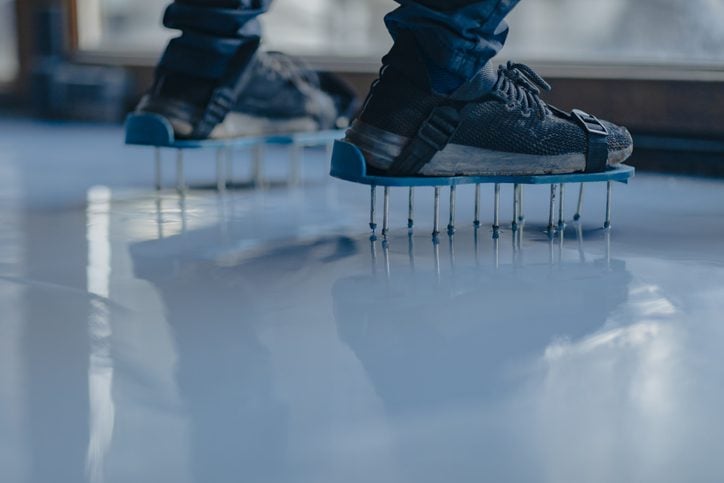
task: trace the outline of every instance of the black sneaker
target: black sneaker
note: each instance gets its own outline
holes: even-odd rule
[[[220,89],[211,81],[172,74],[159,74],[150,92],[143,97],[136,109],[136,113],[154,113],[164,117],[171,123],[178,138],[213,139],[306,132],[330,129],[344,129],[360,107],[351,88],[339,78],[330,74],[315,72],[301,61],[278,52],[258,52],[246,69],[238,94],[233,94],[230,89]]]
[[[629,158],[633,150],[633,141],[627,130],[579,111],[567,113],[546,104],[539,96],[541,91],[550,91],[550,86],[527,65],[509,63],[496,71],[489,65],[474,79],[449,96],[433,94],[425,74],[413,79],[390,66],[383,68],[379,79],[373,86],[362,113],[348,131],[346,140],[361,149],[370,167],[392,176],[449,176],[536,175],[602,171]]]

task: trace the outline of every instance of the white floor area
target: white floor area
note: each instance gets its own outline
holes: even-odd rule
[[[589,189],[582,227],[570,222],[564,236],[550,241],[543,232],[548,210],[546,187],[525,191],[527,223],[519,244],[507,226],[497,244],[490,235],[492,191],[484,188],[484,228],[474,237],[472,188],[460,188],[457,235],[436,247],[430,242],[432,191],[420,190],[417,234],[407,238],[407,192],[392,192],[393,231],[388,249],[368,239],[368,189],[328,179],[323,151],[308,152],[303,187],[231,191],[222,196],[211,190],[192,189],[184,199],[170,189],[155,193],[151,150],[123,147],[121,128],[0,120],[0,126],[0,479],[3,483],[154,482],[361,482],[628,482],[647,483],[724,481],[724,383],[724,181],[642,174],[615,189],[613,232],[603,233],[604,186]],[[187,178],[194,187],[214,184],[214,156],[210,151],[189,156]],[[272,151],[268,168],[270,178],[283,180],[288,162]],[[248,161],[239,153],[233,169],[237,180],[249,175]],[[512,192],[503,188],[503,220],[511,218]],[[573,215],[576,187],[569,187],[566,213]],[[172,186],[172,153],[167,153],[167,183]]]

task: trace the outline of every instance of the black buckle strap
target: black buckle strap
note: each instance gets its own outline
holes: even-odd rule
[[[222,122],[228,113],[233,107],[238,96],[246,86],[251,76],[252,68],[247,68],[253,61],[260,41],[255,41],[242,45],[229,60],[225,74],[218,80],[219,84],[214,91],[207,105],[195,125],[193,137],[202,139],[208,137],[216,125]]]
[[[396,176],[414,176],[439,152],[447,146],[460,124],[462,116],[458,110],[450,106],[442,106],[434,109],[428,118],[420,127],[416,135],[407,145],[399,156],[393,162],[389,169],[390,174]]]
[[[587,135],[588,144],[586,156],[586,172],[601,172],[606,170],[608,158],[608,144],[607,140],[609,133],[607,129],[599,119],[583,111],[575,109],[571,114],[574,119],[583,127]]]

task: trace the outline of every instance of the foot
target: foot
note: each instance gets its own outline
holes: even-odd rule
[[[539,96],[541,91],[550,91],[550,86],[526,65],[509,63],[495,71],[488,66],[474,79],[449,96],[436,95],[424,82],[410,79],[391,67],[384,69],[380,79],[373,87],[363,112],[348,131],[346,140],[360,148],[370,167],[395,176],[465,176],[536,175],[602,171],[626,160],[633,152],[632,138],[626,129],[579,111],[567,113],[546,104]]]
[[[150,91],[142,99],[136,109],[135,113],[151,113],[163,116],[170,122],[177,137],[189,139],[215,139],[293,133],[346,128],[359,105],[351,89],[340,79],[330,74],[314,72],[299,60],[277,52],[258,52],[244,74],[246,78],[239,94],[235,96],[225,89],[218,89],[214,82],[203,79],[166,73],[158,75]]]

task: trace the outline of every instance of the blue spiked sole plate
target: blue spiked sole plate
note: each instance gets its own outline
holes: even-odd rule
[[[339,130],[334,130],[302,133],[284,134],[278,134],[266,136],[257,136],[223,139],[197,140],[176,139],[171,125],[163,116],[151,114],[130,114],[126,119],[125,125],[126,131],[125,143],[129,145],[136,145],[182,149],[226,148],[231,147],[249,147],[261,144],[296,145],[319,145],[332,142],[343,136],[344,132]]]
[[[430,187],[453,186],[469,184],[510,184],[535,185],[604,182],[612,181],[626,183],[635,175],[635,168],[625,165],[620,165],[604,172],[544,175],[508,176],[467,176],[445,177],[393,177],[368,174],[366,161],[361,151],[354,145],[337,139],[334,146],[330,173],[333,177],[348,181],[372,186],[405,187]]]

